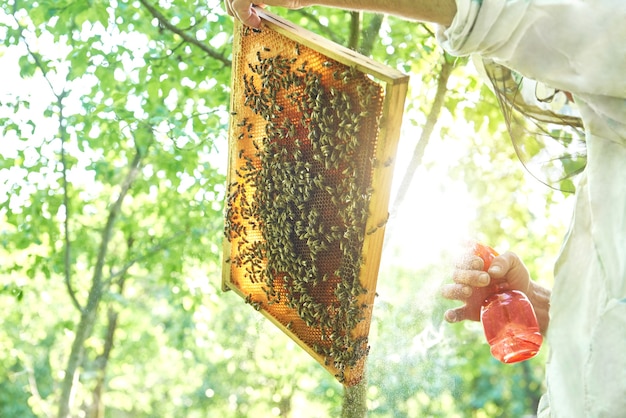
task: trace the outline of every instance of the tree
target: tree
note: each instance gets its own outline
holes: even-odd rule
[[[86,346],[100,317],[101,306],[123,297],[126,281],[136,274],[136,265],[152,258],[151,268],[159,282],[168,283],[192,260],[202,258],[217,263],[219,254],[204,254],[219,238],[220,196],[223,192],[223,177],[209,161],[210,152],[223,132],[224,104],[228,92],[206,94],[210,87],[205,79],[205,71],[229,64],[221,54],[205,47],[192,49],[173,29],[159,33],[155,26],[163,25],[163,16],[151,6],[120,3],[117,8],[107,7],[108,2],[97,2],[87,9],[79,3],[40,2],[26,12],[18,2],[4,6],[9,22],[6,27],[6,44],[14,44],[22,49],[20,73],[23,77],[40,75],[48,90],[32,98],[21,98],[10,104],[14,111],[13,117],[6,119],[4,132],[25,140],[25,129],[40,122],[26,113],[21,118],[20,107],[28,107],[32,100],[48,100],[43,117],[58,126],[56,132],[47,134],[39,145],[29,141],[11,158],[4,160],[8,167],[27,163],[29,176],[37,172],[44,179],[32,192],[33,183],[27,177],[15,181],[9,205],[18,208],[6,212],[7,222],[17,228],[26,227],[29,232],[19,249],[28,249],[32,243],[46,242],[50,244],[34,262],[30,272],[61,272],[69,297],[80,318],[72,326],[74,336],[61,387],[58,416],[70,415],[70,398],[86,359]],[[117,321],[115,308],[109,307],[107,337],[96,360],[102,374],[111,349]],[[211,11],[194,16],[194,10],[188,10],[186,20],[206,22]],[[203,60],[210,52],[216,56],[205,66],[193,65],[194,60]],[[67,54],[48,54],[47,47],[64,49]],[[14,203],[15,196],[23,197],[29,204]],[[26,153],[34,154],[34,165],[27,162]],[[147,47],[137,48],[142,41]]]

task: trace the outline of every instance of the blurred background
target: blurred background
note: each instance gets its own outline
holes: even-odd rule
[[[0,417],[330,417],[347,416],[343,386],[299,347],[233,292],[221,292],[221,263],[233,22],[217,0],[6,0],[0,6]],[[543,390],[546,345],[536,359],[505,366],[492,359],[479,323],[449,324],[442,321],[443,311],[457,304],[439,297],[439,287],[449,279],[463,239],[478,239],[502,251],[513,249],[525,260],[535,279],[550,287],[553,264],[569,219],[572,197],[549,188],[526,173],[511,144],[494,95],[467,60],[445,55],[434,39],[434,27],[382,16],[321,8],[294,10],[270,9],[289,20],[412,76],[404,117],[372,323],[364,403],[369,417],[532,417]]]

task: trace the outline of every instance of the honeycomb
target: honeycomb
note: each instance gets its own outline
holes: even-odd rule
[[[225,217],[223,288],[235,290],[249,304],[264,314],[314,357],[341,382],[348,386],[360,382],[369,347],[368,339],[384,230],[393,162],[408,79],[402,74],[381,66],[303,30],[267,12],[258,10],[264,22],[259,30],[236,24],[233,59],[228,181]]]

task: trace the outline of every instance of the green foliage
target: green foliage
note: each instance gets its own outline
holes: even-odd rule
[[[1,155],[0,164],[0,303],[3,308],[3,325],[0,329],[0,416],[52,416],[58,411],[74,342],[84,330],[73,409],[94,417],[100,385],[107,417],[162,417],[339,416],[343,388],[304,352],[234,294],[220,291],[221,259],[232,22],[217,1],[176,0],[171,2],[80,0],[8,1],[0,4],[0,58],[8,92],[0,98]],[[437,297],[437,287],[446,279],[450,259],[442,258],[423,268],[383,267],[380,281],[394,283],[381,291],[372,327],[368,403],[371,416],[519,416],[532,412],[541,390],[541,360],[510,368],[492,361],[478,328],[441,324],[442,312],[452,304]],[[459,151],[460,160],[438,162],[451,165],[450,179],[462,179],[476,200],[477,219],[472,227],[481,238],[500,247],[513,247],[533,261],[529,266],[537,278],[546,275],[546,267],[558,247],[559,225],[545,224],[551,208],[561,198],[545,189],[542,204],[528,197],[532,190],[507,141],[495,101],[460,59],[445,104],[447,110],[439,125],[440,141]],[[430,108],[442,54],[427,26],[366,14],[358,18],[362,34],[356,48],[393,67],[413,74],[404,125],[418,132]],[[356,15],[333,9],[313,8],[296,11],[276,10],[295,22],[345,45],[351,40],[350,24]],[[460,132],[453,120],[472,126],[472,133]],[[403,136],[402,141],[414,142],[414,136]]]

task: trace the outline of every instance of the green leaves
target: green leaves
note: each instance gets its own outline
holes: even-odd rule
[[[33,57],[28,55],[23,56],[19,58],[20,73],[20,77],[25,78],[32,77],[37,69],[36,63]]]
[[[24,294],[22,289],[13,284],[6,284],[1,287],[0,288],[0,294],[4,293],[9,294],[14,297],[15,297],[17,301],[21,301],[23,298]]]
[[[73,3],[82,9],[75,15],[74,21],[77,27],[82,27],[83,23],[88,22],[92,24],[96,22],[100,23],[104,28],[108,27],[109,21],[108,7],[110,7],[110,2],[99,0],[90,0],[83,2],[87,4],[80,5],[80,0]]]

